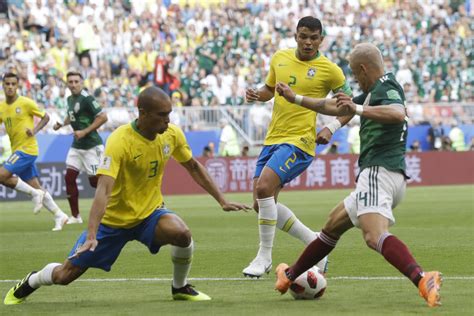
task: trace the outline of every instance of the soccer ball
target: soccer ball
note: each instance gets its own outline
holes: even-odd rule
[[[294,281],[290,287],[289,292],[294,298],[298,300],[302,299],[305,300],[318,299],[323,295],[327,285],[327,281],[316,266],[314,266],[302,274]]]

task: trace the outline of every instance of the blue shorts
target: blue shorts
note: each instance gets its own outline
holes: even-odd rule
[[[259,177],[264,167],[266,166],[270,168],[279,176],[282,186],[295,178],[299,175],[306,169],[309,167],[313,160],[313,156],[310,155],[293,145],[284,143],[285,144],[280,144],[264,146],[258,158],[254,178]]]
[[[4,164],[3,167],[11,173],[16,175],[21,178],[25,182],[35,177],[38,177],[38,172],[35,165],[35,161],[37,158],[37,156],[30,155],[19,151],[15,151],[7,160]]]
[[[153,242],[155,235],[155,228],[159,220],[163,214],[174,213],[166,209],[157,209],[138,225],[132,228],[127,229],[123,228],[114,228],[101,224],[99,226],[96,239],[97,238],[98,244],[94,252],[88,251],[80,255],[78,258],[70,259],[71,264],[84,268],[99,268],[106,271],[110,271],[112,266],[118,257],[122,249],[129,241],[136,240],[147,246],[151,254],[157,254],[161,246]],[[79,238],[69,254],[70,257],[75,254],[77,248],[83,245],[87,236],[87,231],[84,231]]]

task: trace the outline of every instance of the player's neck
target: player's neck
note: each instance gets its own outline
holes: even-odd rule
[[[295,54],[298,60],[305,61],[310,61],[318,57],[320,53],[318,49],[315,54],[308,58],[302,58],[298,50],[296,50],[296,54]]]
[[[140,135],[141,135],[147,139],[152,141],[155,140],[156,136],[156,133],[151,133],[144,130],[143,126],[137,118],[136,125],[136,129]]]
[[[11,97],[7,96],[6,97],[6,102],[7,104],[11,104],[15,102],[18,98],[18,94],[15,94],[15,95]]]

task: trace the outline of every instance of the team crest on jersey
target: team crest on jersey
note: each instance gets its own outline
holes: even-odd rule
[[[74,112],[78,113],[77,112],[79,111],[80,107],[80,103],[78,101],[74,106]]]
[[[19,114],[20,114],[21,110],[20,106],[19,108],[18,106],[15,110],[16,113]]]
[[[317,70],[316,69],[311,67],[311,68],[308,69],[307,73],[307,77],[311,77],[311,78],[315,76]]]
[[[165,156],[169,156],[170,154],[170,146],[169,144],[165,144],[163,148],[163,153]]]

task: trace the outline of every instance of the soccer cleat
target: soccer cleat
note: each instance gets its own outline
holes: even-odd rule
[[[326,256],[320,261],[316,264],[316,266],[321,274],[326,275],[326,274],[328,270],[328,262],[329,264],[328,256]]]
[[[244,276],[252,278],[260,278],[264,273],[268,274],[271,270],[272,266],[272,262],[269,260],[265,260],[261,258],[257,257],[242,271],[242,272]]]
[[[33,212],[35,215],[38,214],[43,206],[43,201],[45,196],[45,192],[42,190],[39,189],[34,191],[36,192],[32,194],[32,200],[34,204]]]
[[[436,307],[441,305],[440,298],[440,288],[442,284],[442,274],[437,271],[432,271],[430,272],[425,272],[423,276],[418,285],[419,291],[420,296],[425,299],[429,307]]]
[[[280,263],[277,267],[275,272],[277,280],[276,281],[275,286],[275,290],[279,291],[282,295],[286,293],[290,287],[292,283],[288,278],[285,272],[285,270],[289,268],[289,266],[285,263]]]
[[[82,224],[83,222],[83,221],[80,215],[76,216],[78,217],[71,216],[69,217],[67,223],[65,224]]]
[[[69,218],[68,217],[64,212],[60,211],[55,215],[55,225],[52,231],[58,231],[62,230],[63,226],[67,223]]]
[[[184,287],[180,288],[174,288],[172,285],[172,294],[173,300],[177,300],[198,301],[206,301],[211,300],[211,297],[202,292],[200,292],[194,289],[194,286],[190,285],[191,284],[186,284]]]
[[[30,277],[33,273],[36,273],[36,271],[32,271],[34,272],[31,272],[23,279],[13,287],[9,290],[4,299],[4,304],[7,305],[12,305],[19,304],[23,303],[28,296],[36,290],[36,289],[32,288],[28,283],[28,281]]]

